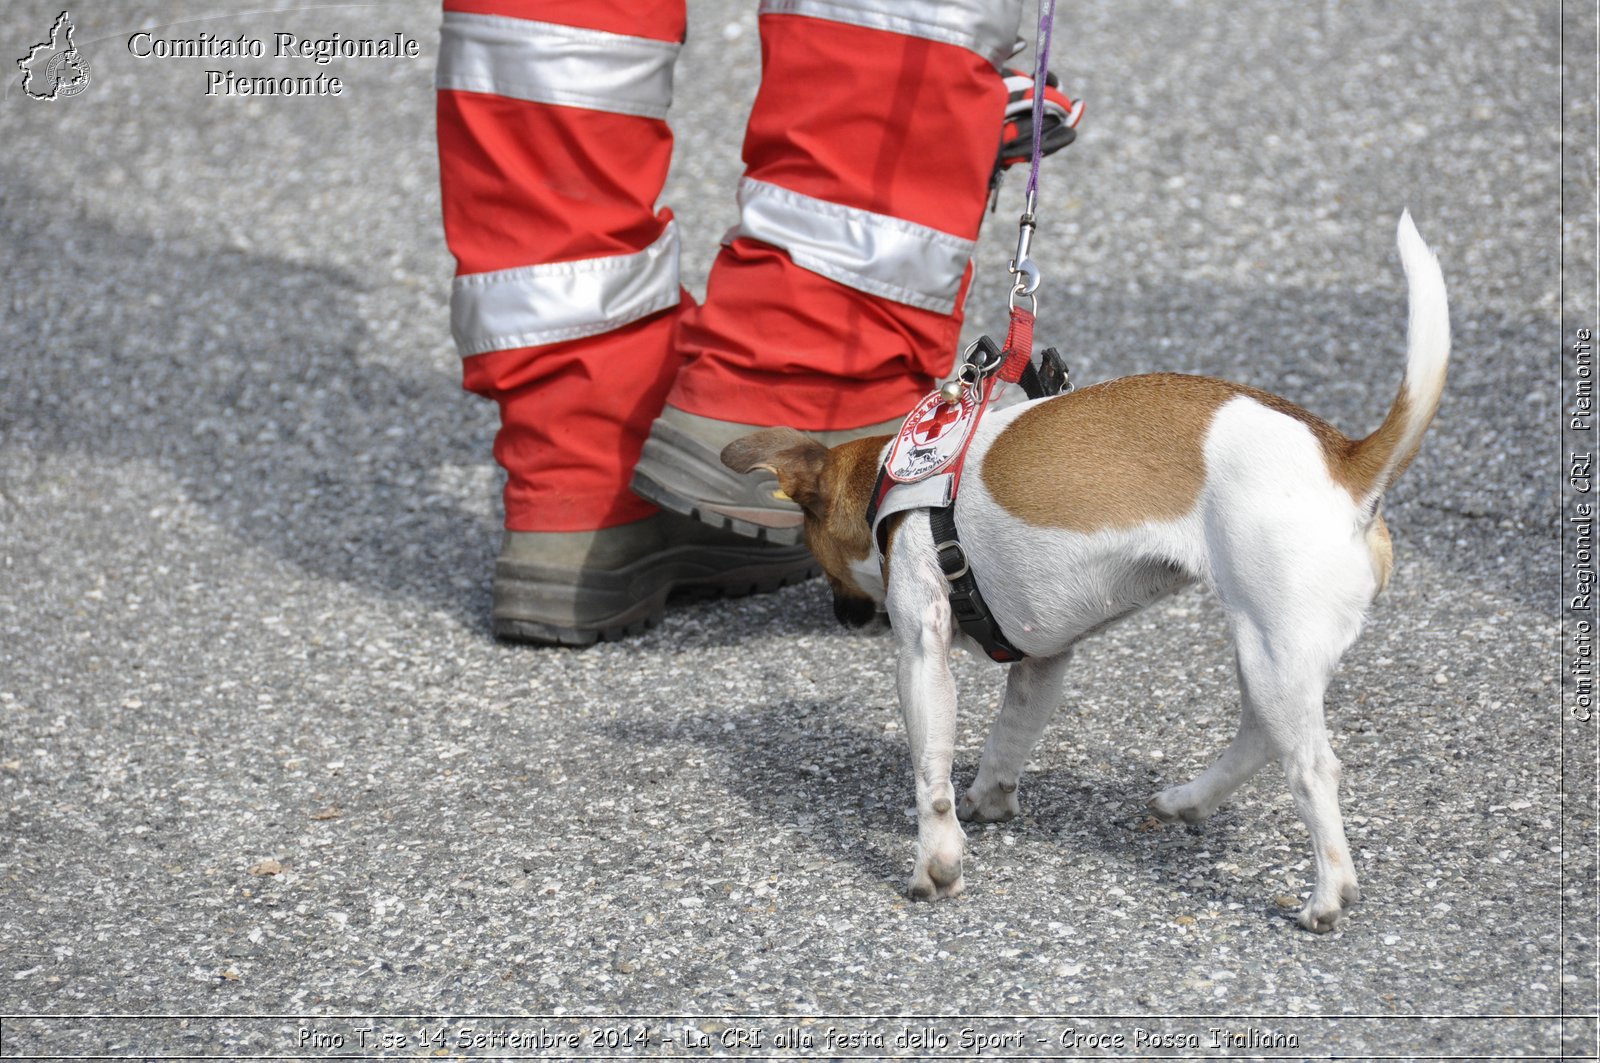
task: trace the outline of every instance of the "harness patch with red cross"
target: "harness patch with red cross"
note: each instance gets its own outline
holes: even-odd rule
[[[956,402],[948,402],[937,390],[924,398],[905,419],[886,459],[885,469],[889,478],[902,483],[915,483],[944,470],[963,452],[965,442],[978,421],[981,404],[980,388],[965,388]]]

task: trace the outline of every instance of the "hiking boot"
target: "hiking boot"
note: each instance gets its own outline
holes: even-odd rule
[[[669,511],[691,517],[713,527],[774,544],[799,544],[802,540],[803,517],[799,508],[782,493],[774,475],[760,470],[742,476],[723,466],[719,454],[728,443],[769,426],[716,420],[692,414],[668,406],[654,422],[630,485],[635,494]],[[828,447],[866,436],[897,433],[904,417],[855,429],[805,433]]]
[[[495,568],[491,618],[495,637],[506,641],[547,645],[584,646],[637,634],[661,622],[669,598],[676,594],[699,597],[735,597],[771,591],[816,576],[820,570],[805,546],[777,546],[755,542],[665,511],[637,522],[596,531],[567,533],[507,532]]]

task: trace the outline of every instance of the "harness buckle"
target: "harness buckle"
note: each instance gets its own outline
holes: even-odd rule
[[[935,549],[941,569],[948,581],[953,582],[968,574],[970,567],[963,548],[958,540],[951,539],[935,543]],[[947,559],[946,550],[952,550],[955,557]]]
[[[983,608],[971,593],[959,593],[953,590],[950,596],[952,613],[958,623],[963,625],[974,622],[981,622],[988,618],[987,610]]]

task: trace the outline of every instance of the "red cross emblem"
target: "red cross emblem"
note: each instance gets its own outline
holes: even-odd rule
[[[943,436],[951,425],[959,419],[959,407],[953,404],[940,402],[913,428],[913,438],[919,444],[927,444]]]

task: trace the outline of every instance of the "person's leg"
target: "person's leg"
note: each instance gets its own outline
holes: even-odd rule
[[[502,419],[494,454],[506,471],[506,542],[496,571],[494,624],[501,637],[579,644],[648,626],[672,589],[743,591],[800,578],[811,568],[801,551],[758,553],[714,541],[631,494],[626,485],[652,418],[659,412],[679,363],[671,340],[684,298],[678,283],[678,235],[669,210],[655,210],[669,164],[673,137],[665,121],[684,24],[682,0],[640,4],[563,0],[446,0],[438,75],[438,129],[445,233],[458,265],[452,296],[452,324],[469,390],[497,401]]]
[[[503,421],[494,449],[508,476],[505,494],[507,528],[518,531],[587,531],[645,518],[653,509],[621,488],[642,434],[636,427],[662,403],[677,366],[668,346],[680,304],[677,231],[669,211],[655,209],[668,170],[673,138],[665,119],[671,98],[673,65],[685,25],[680,4],[660,4],[648,15],[625,16],[604,3],[566,4],[554,0],[446,0],[438,77],[438,130],[445,234],[458,265],[452,296],[452,322],[468,389],[499,402]]]
[[[1008,91],[996,65],[1013,50],[1021,6],[1019,0],[765,0],[760,7],[764,73],[744,142],[745,175],[739,190],[740,222],[713,267],[705,303],[683,313],[676,338],[684,358],[634,480],[635,491],[670,509],[778,541],[797,541],[798,525],[765,485],[720,474],[715,451],[749,426],[788,425],[815,433],[880,427],[887,432],[947,372],[955,355],[970,264],[999,147]]]

